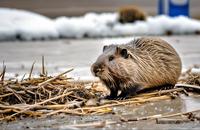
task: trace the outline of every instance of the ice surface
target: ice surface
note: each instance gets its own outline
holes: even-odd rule
[[[118,22],[118,13],[104,13],[100,14],[92,13],[85,14],[84,16],[78,17],[70,17],[62,16],[55,19],[51,19],[41,15],[31,12],[23,10],[12,9],[6,8],[0,8],[0,40],[10,40],[18,38],[19,39],[25,40],[44,39],[48,39],[62,37],[76,38],[91,37],[96,37],[119,36],[145,35],[163,35],[169,32],[175,34],[193,34],[200,31],[200,21],[183,16],[173,17],[174,18],[163,15],[159,16],[149,16],[146,21],[138,21],[131,23],[122,24]]]

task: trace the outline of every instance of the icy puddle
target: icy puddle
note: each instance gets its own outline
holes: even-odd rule
[[[115,112],[119,114],[126,115],[126,116],[130,115],[133,117],[140,117],[153,115],[164,114],[170,114],[182,112],[187,112],[196,110],[200,109],[200,95],[196,96],[189,96],[181,95],[181,96],[175,99],[171,100],[167,100],[155,102],[144,104],[138,107],[132,105],[125,107],[121,107],[115,108]]]
[[[163,114],[165,115],[182,112],[186,112],[195,110],[200,109],[200,95],[196,95],[190,96],[181,95],[181,96],[175,99],[169,100],[164,100],[156,102],[152,102],[139,105],[137,104],[122,106],[118,107],[114,107],[113,110],[115,114],[108,114],[97,116],[98,115],[86,116],[77,116],[61,114],[59,115],[41,119],[31,119],[31,118],[19,120],[12,122],[8,123],[4,122],[1,125],[2,130],[7,129],[14,129],[18,130],[25,129],[46,129],[50,130],[59,129],[75,129],[77,128],[71,126],[71,125],[80,124],[99,122],[103,121],[107,121],[111,122],[114,121],[116,122],[120,120],[120,117],[129,118],[143,117],[147,116]],[[97,129],[104,129],[102,130],[109,129],[150,129],[148,128],[155,129],[172,129],[191,128],[196,129],[194,128],[199,128],[200,126],[199,122],[192,122],[177,124],[157,124],[155,120],[145,120],[141,121],[135,121],[127,123],[128,122],[121,123],[117,123],[109,125],[101,126]],[[89,128],[85,128],[83,129],[87,129]]]

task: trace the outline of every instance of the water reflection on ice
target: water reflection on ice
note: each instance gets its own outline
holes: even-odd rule
[[[181,96],[175,99],[165,100],[160,101],[156,102],[146,103],[147,104],[137,106],[136,104],[133,104],[129,106],[125,107],[115,107],[115,109],[113,109],[116,113],[121,114],[124,116],[139,117],[149,116],[153,115],[166,114],[171,114],[175,113],[186,112],[200,109],[200,96],[196,97],[188,96],[190,97],[184,96],[186,95],[181,95]]]
[[[189,96],[181,95],[181,98],[183,102],[184,106],[182,109],[182,111],[187,112],[196,110],[200,109],[200,96],[192,97],[194,96]]]

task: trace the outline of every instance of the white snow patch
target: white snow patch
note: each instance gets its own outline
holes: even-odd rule
[[[14,9],[4,8],[0,8],[0,19],[1,17],[0,24],[0,40],[3,40],[16,39],[16,37],[20,37],[20,39],[25,40],[41,39],[56,38],[58,37],[58,33],[55,27],[54,26],[54,22],[50,19],[44,16],[34,13],[26,11]]]
[[[119,17],[117,13],[101,13],[103,14],[89,13],[80,17],[67,17],[63,16],[55,19],[50,19],[44,16],[34,13],[27,11],[14,9],[4,8],[0,8],[0,40],[7,40],[19,38],[23,40],[44,39],[63,37],[75,38],[92,37],[122,36],[141,35],[164,35],[169,31],[175,34],[192,34],[200,30],[200,21],[186,17],[182,16],[174,17],[170,17],[162,15],[153,17],[149,16],[146,21],[138,21],[131,23],[122,24],[118,22],[118,17]]]
[[[192,68],[191,72],[194,73],[200,73],[200,68]]]
[[[200,31],[200,21],[198,20],[191,19],[185,16],[171,17],[163,15],[159,16],[154,16],[156,17],[149,16],[146,21],[139,21],[132,23],[130,23],[122,24],[118,22],[118,14],[116,13],[99,14],[89,13],[82,17],[74,17],[70,18],[66,17],[60,17],[55,20],[56,26],[57,29],[61,36],[66,37],[72,37],[81,38],[85,36],[92,37],[118,36],[142,35],[164,35],[169,31],[170,31],[174,34],[192,34],[198,31]]]
[[[118,14],[114,14],[108,13],[102,14],[89,13],[81,17],[74,17],[70,18],[66,17],[60,17],[55,20],[55,25],[61,37],[70,37],[81,38],[86,36],[89,37],[98,37],[113,36],[114,34],[113,30],[112,32],[112,27],[117,21]]]

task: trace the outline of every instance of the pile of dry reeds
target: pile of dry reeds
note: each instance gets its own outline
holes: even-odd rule
[[[195,93],[200,93],[200,70],[199,72],[200,68],[200,65],[193,65],[193,66],[189,68],[186,72],[182,73],[181,78],[180,76],[179,83],[175,85],[177,86],[175,87],[182,87],[188,91],[197,92]],[[191,71],[195,69],[198,70],[197,72],[193,71]]]
[[[171,99],[172,95],[176,95],[180,92],[187,93],[184,88],[177,88],[169,90],[165,90],[143,94],[141,94],[133,98],[127,100],[117,101],[115,100],[111,101],[99,102],[97,99],[106,92],[104,88],[100,83],[96,82],[87,83],[81,82],[76,82],[72,79],[65,75],[74,69],[71,69],[54,77],[47,76],[43,64],[42,75],[38,78],[32,78],[31,75],[33,70],[34,64],[33,64],[28,78],[20,81],[16,80],[4,80],[4,76],[6,71],[6,66],[0,74],[1,81],[0,82],[0,120],[15,120],[16,118],[31,117],[44,117],[61,113],[73,114],[78,115],[98,114],[113,113],[112,108],[115,106],[125,105],[132,104],[141,104],[146,102],[155,101],[166,99]]]
[[[12,120],[19,116],[41,116],[44,114],[52,115],[56,110],[65,110],[65,113],[78,114],[78,112],[69,110],[68,113],[66,108],[72,108],[81,107],[88,100],[92,98],[98,97],[103,92],[95,90],[95,83],[91,84],[90,83],[91,87],[87,88],[87,84],[70,81],[71,78],[63,75],[73,70],[71,69],[54,77],[46,76],[42,75],[41,77],[37,78],[33,78],[29,77],[28,79],[23,79],[22,81],[14,80],[16,81],[10,80],[4,80],[5,70],[1,73],[0,94],[0,120]]]

